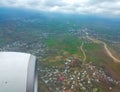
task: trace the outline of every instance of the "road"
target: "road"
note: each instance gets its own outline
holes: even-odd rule
[[[85,52],[83,48],[84,43],[82,41],[81,47],[80,45],[80,49],[82,52],[84,57],[83,60],[83,65],[86,60],[86,56]]]
[[[86,33],[87,37],[86,35],[87,38],[95,43],[99,43],[103,44],[105,50],[108,55],[108,56],[112,58],[114,62],[120,62],[120,60],[115,57],[109,49],[106,43],[102,41],[96,39],[89,36],[88,37],[88,33]]]

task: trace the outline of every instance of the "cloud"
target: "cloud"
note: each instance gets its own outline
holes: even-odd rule
[[[11,7],[17,7],[28,8],[42,11],[59,12],[69,13],[82,14],[89,14],[102,15],[109,16],[107,15],[112,16],[120,16],[120,0],[0,0],[0,6]]]

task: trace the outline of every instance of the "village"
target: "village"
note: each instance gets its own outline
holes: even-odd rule
[[[113,77],[111,73],[104,69],[104,68],[94,64],[92,61],[88,63],[88,62],[83,63],[83,61],[77,60],[73,58],[75,57],[67,57],[67,58],[64,62],[63,67],[45,65],[47,61],[42,61],[38,62],[39,69],[39,78],[45,85],[48,88],[49,92],[101,92],[101,89],[107,89],[107,92],[114,92],[111,90],[114,90],[114,87],[118,87],[119,90],[120,88],[120,81]],[[30,53],[34,55],[39,59],[39,58],[43,58],[47,56],[51,53],[46,45],[42,40],[48,37],[48,35],[51,36],[56,35],[55,33],[49,34],[51,33],[42,33],[39,38],[35,39],[37,40],[33,40],[26,42],[21,40],[19,41],[15,41],[11,43],[9,43],[2,47],[0,47],[0,51],[13,51]],[[80,38],[84,39],[84,42],[89,43],[93,43],[88,40],[86,40],[85,35],[85,31],[90,31],[87,29],[76,30],[70,30],[69,33],[70,35],[74,35]],[[95,38],[99,38],[97,34],[93,34]]]
[[[45,66],[41,69],[40,67],[39,72],[40,77],[47,87],[48,87],[49,91],[50,92],[99,92],[100,88],[100,85],[107,88],[109,92],[111,91],[114,86],[120,87],[120,81],[117,80],[112,77],[111,74],[105,71],[104,70],[103,68],[99,67],[99,68],[91,63],[86,64],[82,64],[79,60],[73,60],[68,59],[65,63],[63,68],[60,68],[56,66],[51,67],[47,67]]]
[[[46,47],[45,44],[41,43],[33,43],[29,44],[24,42],[18,41],[16,41],[10,44],[7,44],[4,46],[0,48],[0,51],[12,51],[23,52],[30,53],[37,56],[39,55],[40,56],[44,56],[45,53],[44,48]]]

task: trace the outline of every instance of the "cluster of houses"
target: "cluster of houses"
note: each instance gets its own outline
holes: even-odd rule
[[[0,48],[0,51],[12,51],[23,52],[30,53],[37,56],[39,55],[40,56],[44,56],[45,52],[44,48],[46,48],[46,45],[44,43],[40,42],[36,42],[28,43],[21,41],[15,41],[15,42],[8,44],[7,44],[4,46]]]
[[[80,61],[76,60],[66,60],[64,67],[61,68],[56,66],[50,67],[45,66],[39,70],[41,80],[43,81],[49,90],[51,92],[82,92],[99,92],[100,88],[99,84],[100,85],[103,85],[103,87],[107,87],[108,90],[112,90],[113,85],[114,86],[119,86],[120,88],[120,81],[116,80],[111,76],[107,73],[105,72],[103,68],[99,68],[96,66],[90,63],[86,64],[82,64]],[[107,84],[108,86],[105,85]]]

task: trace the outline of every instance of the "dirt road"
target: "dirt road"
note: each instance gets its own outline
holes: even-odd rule
[[[103,44],[105,50],[108,55],[112,58],[114,62],[120,62],[120,60],[118,59],[114,56],[113,55],[109,49],[106,43],[102,41],[92,38],[88,36],[88,32],[87,34],[87,38],[95,43],[99,43]]]
[[[80,49],[82,52],[84,57],[83,60],[83,65],[86,60],[86,56],[85,52],[83,48],[84,43],[82,41],[81,47],[80,45]]]

